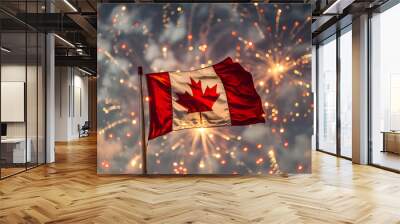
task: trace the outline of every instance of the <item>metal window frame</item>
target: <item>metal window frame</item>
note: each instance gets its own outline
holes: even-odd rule
[[[389,0],[379,7],[367,11],[368,15],[368,24],[367,37],[368,45],[367,64],[368,68],[367,71],[368,89],[367,93],[368,121],[367,127],[368,135],[367,142],[368,140],[368,159],[367,164],[374,167],[396,173],[400,173],[400,170],[399,170],[373,163],[373,152],[372,129],[372,95],[373,91],[372,86],[372,27],[371,21],[373,17],[373,13],[382,13],[400,3],[400,0]],[[319,87],[319,51],[318,51],[320,43],[325,41],[330,38],[336,34],[335,41],[336,39],[337,49],[340,44],[340,37],[343,33],[337,36],[338,32],[320,41],[316,45],[316,112],[316,151],[322,152],[331,155],[349,160],[353,160],[351,158],[341,155],[340,140],[340,134],[341,130],[340,121],[340,113],[340,109],[338,111],[338,106],[340,107],[340,87],[336,89],[339,90],[336,94],[337,100],[337,109],[336,107],[337,115],[337,120],[336,118],[337,125],[337,129],[336,144],[337,148],[336,153],[332,153],[319,148],[319,112],[318,114],[319,106]],[[340,62],[340,49],[336,51],[337,57],[337,70],[336,72],[339,77],[336,81],[336,85],[340,85],[340,73],[341,69],[339,64]],[[347,26],[346,27],[340,30],[345,30]]]
[[[341,75],[341,67],[340,63],[341,59],[340,54],[340,41],[341,36],[348,32],[351,32],[351,28],[352,23],[351,23],[341,29],[338,25],[336,28],[336,32],[335,33],[320,41],[316,45],[316,105],[316,125],[316,151],[322,152],[331,155],[348,160],[352,161],[352,158],[342,155],[341,142],[341,119],[340,115],[341,91],[340,87]],[[336,62],[335,60],[336,66],[336,84],[335,82],[336,88],[336,152],[334,153],[325,150],[320,148],[319,139],[320,134],[319,133],[319,98],[320,89],[319,86],[319,76],[320,78],[319,69],[320,66],[319,61],[320,56],[319,53],[320,44],[329,42],[332,41],[336,41]]]

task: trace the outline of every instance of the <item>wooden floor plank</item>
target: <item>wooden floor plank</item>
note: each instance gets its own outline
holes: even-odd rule
[[[162,177],[152,178],[128,176],[97,176],[96,171],[96,141],[94,136],[65,144],[56,144],[56,163],[40,167],[0,181],[0,223],[400,223],[400,175],[368,166],[353,165],[351,162],[318,152],[313,152],[313,173],[309,175],[254,177]]]

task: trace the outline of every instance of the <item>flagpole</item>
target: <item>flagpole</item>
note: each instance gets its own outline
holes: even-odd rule
[[[147,175],[147,148],[145,132],[145,126],[144,111],[143,86],[142,82],[143,70],[142,66],[139,66],[138,69],[139,80],[140,106],[141,129],[141,136],[142,156],[142,171],[144,175]]]

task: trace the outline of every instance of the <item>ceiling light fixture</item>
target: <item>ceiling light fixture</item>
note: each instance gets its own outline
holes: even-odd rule
[[[79,48],[77,48],[76,51],[78,55],[83,55],[84,54],[83,49]]]
[[[322,14],[326,15],[331,14],[342,14],[344,9],[350,5],[355,1],[353,0],[337,0],[327,8]]]
[[[3,51],[7,53],[10,53],[12,51],[4,47],[1,47],[1,49],[0,47],[1,51]]]
[[[75,45],[68,41],[62,37],[56,34],[53,35],[58,38],[58,39],[62,41],[66,44],[73,48],[75,48]]]
[[[64,0],[64,3],[68,5],[74,12],[78,12],[78,11],[68,0]]]
[[[84,73],[90,76],[94,75],[93,74],[79,67],[78,66],[78,70],[79,70]]]

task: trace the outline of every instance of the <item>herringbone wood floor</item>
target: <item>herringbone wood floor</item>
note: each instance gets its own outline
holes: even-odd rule
[[[0,181],[0,223],[175,223],[375,223],[400,223],[400,175],[366,166],[353,165],[348,161],[317,152],[313,153],[313,174],[284,177],[161,177],[152,178],[123,176],[114,176],[100,177],[96,175],[96,139],[92,137],[80,141],[57,145],[57,163],[40,167],[7,179]]]

